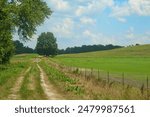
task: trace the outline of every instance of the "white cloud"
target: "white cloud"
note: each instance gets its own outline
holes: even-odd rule
[[[94,19],[87,17],[82,17],[80,20],[81,23],[84,24],[95,24],[96,21]]]
[[[86,6],[78,6],[78,7],[75,12],[76,15],[79,16],[80,16],[84,14],[88,14],[93,12],[97,12],[95,13],[101,12],[104,8],[113,6],[114,2],[113,0],[106,0],[108,1],[104,0],[93,0],[89,2],[88,2]]]
[[[150,14],[150,0],[129,0],[129,4],[131,8],[132,12],[133,12],[139,15],[144,16],[149,16]]]
[[[47,0],[48,5],[49,4],[53,4],[51,5],[54,9],[55,10],[60,10],[58,11],[67,10],[70,8],[69,2],[62,0]]]
[[[115,44],[116,42],[116,41],[112,36],[108,36],[104,35],[101,33],[96,33],[89,30],[85,30],[83,33],[83,37],[84,35],[86,39],[87,37],[90,41],[91,39],[91,44]]]
[[[112,8],[112,12],[110,16],[115,17],[120,21],[123,21],[122,20],[122,17],[127,16],[128,16],[132,13],[129,12],[131,12],[129,6],[127,5],[123,6],[122,7],[120,6],[113,6]],[[120,19],[121,19],[121,20],[120,20]]]
[[[114,17],[118,19],[118,21],[125,22],[125,19],[122,17],[131,16],[133,14],[135,14],[141,16],[150,16],[150,0],[128,0],[128,2],[122,6],[112,6],[112,12],[110,16]]]
[[[71,37],[73,34],[74,23],[72,19],[70,18],[66,18],[61,21],[63,22],[58,22],[60,23],[55,25],[57,26],[52,27],[52,32],[54,32],[57,36],[65,38]]]

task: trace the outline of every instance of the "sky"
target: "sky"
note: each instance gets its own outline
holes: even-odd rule
[[[85,45],[101,44],[105,45],[108,44],[121,45],[125,46],[134,44],[138,43],[139,44],[146,44],[150,43],[150,0],[45,0],[53,12],[51,16],[47,19],[45,21],[42,25],[37,28],[37,33],[33,37],[32,41],[26,42],[25,45],[34,48],[36,44],[36,40],[42,32],[52,32],[57,39],[59,49],[64,49],[68,47],[80,46]]]

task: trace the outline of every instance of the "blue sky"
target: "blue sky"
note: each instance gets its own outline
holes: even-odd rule
[[[63,48],[75,46],[87,45],[98,44],[102,44],[104,45],[109,44],[124,45],[124,46],[138,43],[141,44],[145,44],[150,43],[150,0],[45,0],[52,11],[54,11],[52,15],[38,28],[37,33],[33,36],[33,40],[24,44],[33,48],[35,47],[37,38],[41,32],[53,32],[57,39],[58,47]]]

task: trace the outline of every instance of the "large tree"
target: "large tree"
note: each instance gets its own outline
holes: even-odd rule
[[[15,32],[17,31],[20,38],[21,39],[25,41],[30,39],[36,31],[36,27],[40,25],[44,22],[45,18],[48,18],[49,14],[50,16],[52,12],[45,2],[42,0],[0,0],[0,64],[3,63],[7,63],[9,60],[13,52],[13,46],[12,37],[14,33]]]
[[[57,49],[58,51],[57,46],[56,39],[53,34],[54,33],[49,32],[45,33],[45,32],[41,34],[38,38],[36,48],[37,53],[41,55],[50,56],[48,55],[55,56],[57,53]]]

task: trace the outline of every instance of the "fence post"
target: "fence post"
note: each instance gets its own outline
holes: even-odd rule
[[[93,72],[93,68],[91,68],[91,77],[92,79]]]
[[[122,73],[122,80],[123,90],[124,88],[124,73]]]
[[[147,75],[147,99],[149,99],[149,79]]]
[[[98,81],[100,78],[100,72],[98,68]]]
[[[85,80],[86,78],[86,67],[85,69]]]
[[[141,91],[142,97],[144,94],[144,83],[143,83],[140,89]]]
[[[107,75],[108,79],[108,85],[110,81],[110,75],[108,71]]]

